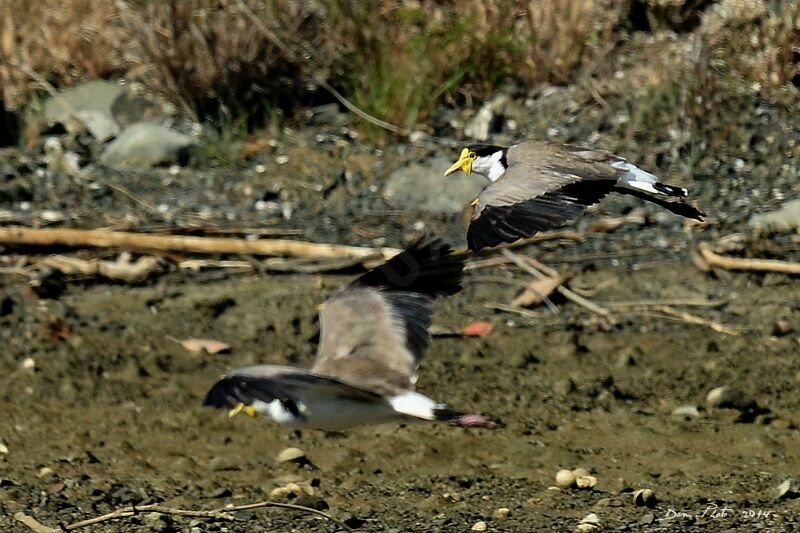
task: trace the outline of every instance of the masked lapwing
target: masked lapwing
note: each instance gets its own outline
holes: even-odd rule
[[[421,238],[384,264],[365,273],[325,302],[319,311],[321,335],[315,362],[310,370],[284,366],[258,365],[233,370],[213,385],[202,403],[206,406],[230,409],[231,415],[241,412],[254,416],[260,414],[289,427],[339,430],[360,425],[421,420],[446,422],[461,427],[496,427],[497,423],[482,415],[461,413],[414,390],[419,363],[428,345],[433,300],[436,296],[454,294],[461,289],[463,261],[451,255],[451,248],[436,238],[424,242]]]
[[[527,141],[508,147],[480,144],[471,145],[463,149],[458,160],[446,171],[445,176],[460,170],[468,174],[473,172],[485,176],[490,182],[473,203],[473,211],[467,235],[468,246],[472,251],[532,236],[537,232],[561,225],[579,216],[585,208],[598,202],[610,192],[632,195],[654,203],[684,217],[701,220],[705,213],[678,199],[688,197],[687,189],[661,183],[656,177],[621,158],[600,150],[535,141]]]

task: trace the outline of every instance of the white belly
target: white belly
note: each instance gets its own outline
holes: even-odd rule
[[[312,400],[302,403],[298,403],[299,412],[304,416],[297,417],[283,407],[279,400],[275,400],[269,403],[257,401],[252,404],[256,410],[263,415],[279,423],[290,427],[301,428],[310,428],[326,430],[340,430],[362,425],[385,423],[394,420],[405,419],[403,415],[398,413],[386,402],[367,403],[351,401],[339,398],[333,399],[328,398],[317,401]]]

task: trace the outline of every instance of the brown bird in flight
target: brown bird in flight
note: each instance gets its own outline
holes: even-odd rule
[[[445,176],[460,170],[468,174],[475,172],[488,178],[490,183],[472,204],[474,208],[467,236],[468,247],[474,251],[532,236],[537,232],[559,226],[579,216],[585,208],[598,202],[610,192],[632,195],[654,203],[684,217],[702,220],[705,213],[678,199],[688,197],[687,189],[659,182],[657,177],[606,151],[535,141],[527,141],[507,147],[481,144],[470,145],[463,149],[458,160],[446,171]]]
[[[414,390],[419,363],[428,344],[433,301],[436,296],[454,294],[461,289],[463,260],[453,256],[449,246],[436,239],[425,242],[420,238],[384,264],[365,273],[326,301],[320,311],[321,338],[315,361],[310,370],[274,365],[257,365],[233,370],[213,385],[202,403],[206,406],[231,409],[231,416],[241,411],[253,416],[261,414],[289,427],[338,430],[364,424],[417,420],[440,421],[463,427],[497,428],[497,423],[482,415],[461,413]]]

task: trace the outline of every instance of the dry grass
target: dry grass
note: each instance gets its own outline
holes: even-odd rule
[[[310,75],[322,77],[371,114],[408,129],[423,125],[440,107],[488,97],[499,86],[511,80],[524,88],[546,83],[565,84],[575,80],[576,76],[614,67],[603,59],[618,51],[629,28],[628,3],[611,0],[502,0],[497,2],[413,0],[322,0],[313,3],[288,0],[244,0],[248,7],[287,46],[298,53],[288,57],[258,31],[238,9],[236,0],[171,0],[160,2],[109,0],[6,0],[0,10],[0,96],[6,109],[20,109],[41,88],[16,66],[25,64],[59,88],[87,79],[123,77],[142,82],[163,94],[196,119],[231,117],[253,125],[262,124],[272,111],[314,101],[318,90]],[[696,3],[704,12],[682,13],[701,22],[686,38],[702,40],[703,67],[686,69],[700,86],[719,73],[766,87],[780,87],[797,79],[800,9],[798,0],[786,0],[779,11],[756,10],[750,4],[764,6],[762,0],[722,0],[708,8],[709,1]],[[721,6],[740,11],[751,18],[737,23],[727,20],[710,32]],[[661,0],[647,0],[656,17]],[[655,67],[649,67],[650,75],[659,77]]]

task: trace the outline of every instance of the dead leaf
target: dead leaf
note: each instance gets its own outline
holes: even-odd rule
[[[196,353],[204,351],[210,354],[216,354],[230,351],[231,347],[229,344],[220,341],[209,339],[196,338],[194,339],[188,339],[179,341],[182,346],[191,352]]]
[[[464,326],[462,333],[463,335],[469,337],[484,337],[490,334],[493,330],[493,323],[486,321],[476,321]]]
[[[530,282],[527,286],[511,303],[511,307],[525,307],[541,303],[553,293],[565,280],[564,276],[556,275],[534,280]]]

